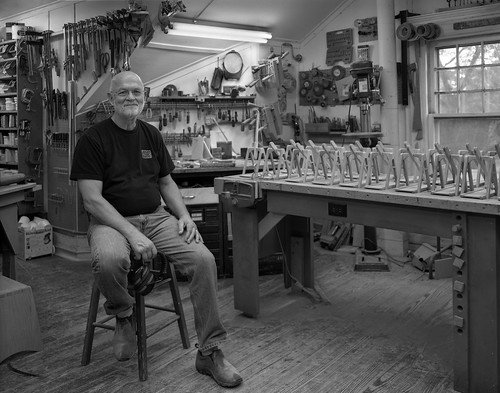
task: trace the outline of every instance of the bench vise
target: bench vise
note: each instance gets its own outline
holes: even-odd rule
[[[253,207],[258,201],[262,199],[262,191],[259,186],[258,182],[253,182],[241,181],[230,179],[224,179],[222,188],[221,197],[230,201],[233,206],[242,207]]]

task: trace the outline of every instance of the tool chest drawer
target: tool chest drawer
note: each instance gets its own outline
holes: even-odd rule
[[[222,242],[221,225],[221,217],[218,203],[217,205],[187,205],[187,208],[193,220],[196,224],[206,246],[214,255],[217,266],[218,275],[219,277],[223,275],[222,257],[221,246]]]

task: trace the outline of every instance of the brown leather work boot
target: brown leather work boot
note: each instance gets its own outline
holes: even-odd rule
[[[195,364],[196,368],[199,373],[211,376],[218,384],[224,387],[236,387],[242,383],[242,379],[235,367],[230,364],[225,358],[221,350],[218,349],[210,354],[205,356],[199,351],[198,351]]]
[[[135,352],[136,348],[136,333],[134,321],[132,314],[131,316],[124,318],[120,318],[116,317],[116,324],[114,336],[113,341],[113,351],[115,356],[117,360],[122,361],[129,360]]]

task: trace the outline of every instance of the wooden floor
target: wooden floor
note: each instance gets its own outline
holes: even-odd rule
[[[281,275],[261,276],[261,316],[255,319],[247,318],[233,308],[232,279],[219,279],[220,310],[231,337],[223,347],[225,354],[240,371],[244,379],[243,384],[232,391],[259,393],[289,392],[340,393],[426,393],[453,392],[451,279],[432,280],[411,266],[391,264],[391,272],[353,272],[353,255],[329,252],[318,247],[315,251],[316,293],[309,294],[298,289],[284,289]],[[0,364],[1,392],[132,392],[225,392],[208,377],[197,373],[194,366],[196,340],[193,319],[193,313],[186,282],[180,284],[192,344],[189,350],[183,350],[176,324],[148,339],[149,380],[138,382],[136,356],[127,362],[118,362],[113,358],[111,345],[112,331],[97,329],[91,361],[89,366],[80,366],[80,360],[92,278],[89,263],[68,261],[54,256],[18,262],[18,280],[32,287],[42,330],[44,351],[14,355]],[[161,317],[155,310],[147,319],[149,326],[159,325]],[[162,289],[150,297],[168,296]],[[29,376],[19,372],[35,374]]]

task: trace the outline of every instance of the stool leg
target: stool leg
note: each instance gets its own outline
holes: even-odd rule
[[[147,358],[147,345],[146,341],[147,337],[145,319],[145,305],[144,296],[137,293],[135,295],[136,304],[135,302],[136,329],[137,335],[138,359],[139,377],[140,381],[144,381],[148,379]]]
[[[182,304],[175,273],[174,267],[172,263],[168,262],[167,264],[168,274],[171,278],[169,283],[174,307],[176,314],[179,316],[178,320],[178,324],[182,342],[185,349],[188,349],[190,346],[190,342],[186,323]]]
[[[92,287],[91,298],[88,315],[82,356],[81,363],[82,366],[88,365],[90,361],[95,329],[94,323],[96,322],[97,315],[99,304],[100,291],[99,290],[96,283],[94,282]]]

